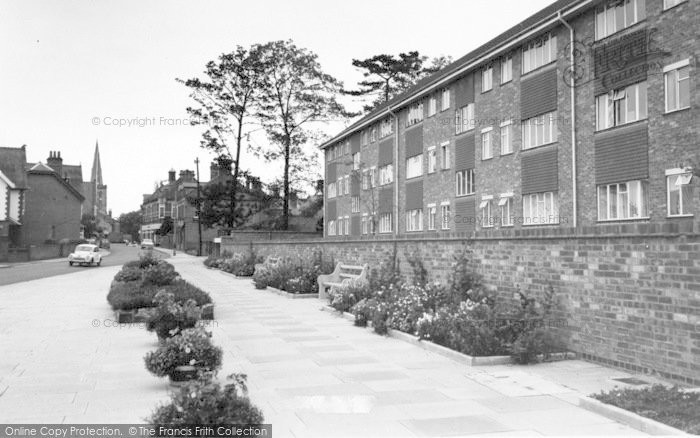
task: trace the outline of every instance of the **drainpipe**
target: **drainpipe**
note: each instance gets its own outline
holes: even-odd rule
[[[399,168],[398,161],[399,139],[399,118],[394,112],[393,108],[387,107],[390,114],[394,119],[395,123],[394,144],[394,183],[395,187],[394,200],[394,233],[395,238],[398,234],[399,216],[399,183],[398,172]]]
[[[559,20],[569,31],[570,38],[569,49],[569,60],[571,68],[570,87],[571,122],[571,144],[572,166],[572,189],[573,223],[573,227],[577,229],[577,171],[576,148],[576,130],[575,126],[576,120],[575,97],[575,69],[574,34],[574,29],[568,22],[564,20],[560,10],[557,15]]]

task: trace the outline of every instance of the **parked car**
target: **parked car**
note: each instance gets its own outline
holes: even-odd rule
[[[99,247],[92,244],[81,244],[76,247],[73,253],[68,256],[68,260],[70,267],[74,264],[87,265],[91,266],[94,265],[100,266],[102,258]]]
[[[146,249],[151,250],[154,248],[154,244],[152,240],[150,239],[143,239],[141,243],[141,249]]]

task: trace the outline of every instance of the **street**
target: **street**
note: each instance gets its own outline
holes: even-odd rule
[[[0,267],[0,285],[6,285],[20,282],[40,279],[60,275],[79,272],[85,270],[93,270],[111,266],[119,266],[130,260],[137,258],[141,251],[137,246],[128,247],[122,244],[114,244],[109,251],[111,253],[103,259],[101,267],[93,267],[69,266],[66,258],[46,260],[15,264],[4,264],[0,265],[10,267]],[[154,250],[154,255],[161,258],[168,257],[168,255]]]

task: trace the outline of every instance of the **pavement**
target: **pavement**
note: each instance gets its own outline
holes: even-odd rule
[[[577,406],[578,396],[626,385],[611,379],[633,376],[628,373],[577,360],[526,366],[515,365],[468,367],[400,340],[379,336],[319,308],[325,303],[315,300],[293,300],[262,290],[255,290],[250,281],[203,268],[202,259],[181,254],[169,259],[184,278],[210,293],[215,303],[214,342],[225,350],[221,377],[235,372],[247,374],[251,400],[261,408],[276,437],[389,436],[405,437],[436,436],[644,435],[643,433]],[[117,325],[104,296],[118,266],[73,273],[0,287],[0,399],[0,423],[141,423],[159,403],[168,399],[169,383],[146,372],[142,357],[157,346],[156,337],[138,325]]]

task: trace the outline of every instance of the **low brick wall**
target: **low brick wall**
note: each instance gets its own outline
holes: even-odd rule
[[[31,261],[66,257],[75,249],[76,243],[67,243],[63,244],[50,244],[32,245],[28,247],[14,248],[9,248],[7,255],[7,261],[11,263],[26,262]]]
[[[483,283],[497,288],[500,293],[511,295],[518,289],[529,295],[541,294],[551,283],[567,311],[569,347],[584,358],[635,371],[657,373],[665,378],[700,385],[700,235],[693,227],[653,226],[644,224],[589,228],[575,231],[537,229],[508,232],[475,233],[468,236],[379,238],[354,240],[344,239],[314,239],[294,241],[255,240],[252,246],[258,255],[274,255],[294,258],[309,257],[320,252],[325,260],[369,264],[374,268],[397,255],[403,274],[412,272],[406,257],[420,257],[432,280],[447,281],[456,257],[465,250],[470,250],[474,270],[483,276]],[[234,237],[222,237],[221,251],[248,252],[251,243],[239,241]]]

